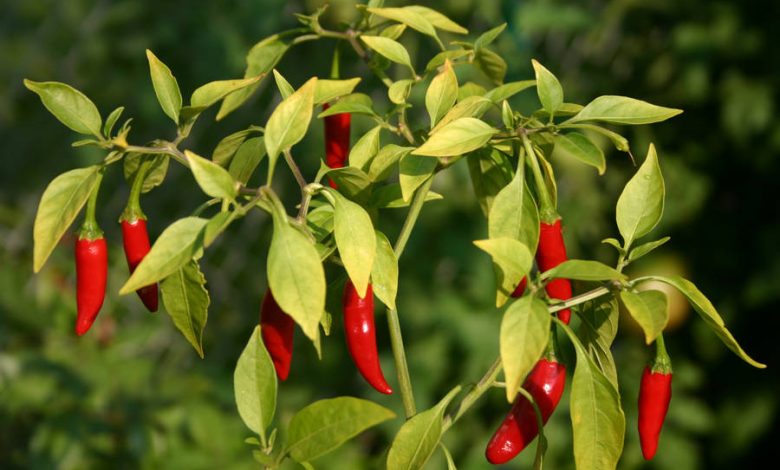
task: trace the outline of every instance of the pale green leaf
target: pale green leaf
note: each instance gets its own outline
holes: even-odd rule
[[[386,236],[381,231],[375,231],[376,239],[376,254],[371,272],[371,276],[373,292],[388,308],[395,310],[396,308],[395,302],[398,286],[398,261],[396,257],[392,246]]]
[[[322,118],[333,115],[342,113],[359,114],[363,114],[372,116],[376,115],[372,107],[372,101],[370,97],[364,94],[358,93],[354,93],[343,97],[334,104],[330,105],[328,109],[318,114],[317,118]]]
[[[249,77],[251,78],[214,81],[206,84],[196,89],[191,96],[190,103],[192,107],[201,108],[206,108],[211,106],[232,93],[255,84],[262,78],[261,76]]]
[[[274,69],[273,72],[275,82],[278,89],[283,99],[287,98],[294,93],[295,89],[281,74],[278,70]]]
[[[38,94],[43,104],[59,121],[72,130],[81,134],[93,135],[101,138],[102,119],[98,110],[94,103],[80,91],[66,84],[58,82],[36,82],[26,79],[22,83],[31,91]]]
[[[499,131],[481,120],[476,118],[464,117],[453,121],[440,129],[418,148],[411,153],[417,155],[440,157],[461,155],[477,149],[483,146]]]
[[[583,121],[601,121],[619,124],[638,125],[660,122],[680,114],[683,110],[658,106],[641,100],[620,96],[605,95],[596,98],[587,105],[576,115],[567,121],[571,123]]]
[[[645,335],[646,343],[649,345],[661,334],[667,323],[669,315],[668,313],[666,296],[663,292],[655,290],[649,290],[636,293],[628,291],[621,291],[620,296],[621,300],[631,316],[635,319],[642,329]]]
[[[437,11],[427,7],[416,5],[411,5],[402,8],[404,9],[413,11],[428,20],[432,25],[438,29],[458,34],[468,34],[468,30],[455,22],[443,14]]]
[[[395,417],[393,412],[381,406],[366,400],[350,397],[340,397],[331,399],[319,400],[305,407],[292,418],[289,425],[287,449],[291,457],[298,462],[305,462],[310,461],[335,449],[347,441],[369,428]]]
[[[179,115],[182,105],[182,96],[176,79],[169,68],[153,54],[154,53],[147,48],[146,53],[149,64],[151,79],[155,93],[163,111],[168,116],[177,124],[179,123]]]
[[[470,117],[479,118],[493,106],[492,102],[486,98],[479,96],[469,96],[459,102],[448,111],[437,123],[430,132],[430,134],[437,132],[443,127],[451,122],[464,117]]]
[[[533,58],[532,63],[535,73],[538,96],[545,110],[552,116],[563,102],[563,90],[557,78],[547,69]]]
[[[389,60],[393,62],[401,64],[413,69],[409,55],[406,49],[401,44],[394,40],[379,36],[375,36],[361,35],[360,38],[366,45]]]
[[[574,158],[597,169],[600,176],[605,173],[606,165],[606,161],[602,149],[581,133],[572,132],[567,134],[560,134],[555,137],[554,155]]]
[[[263,137],[256,137],[248,139],[242,143],[231,160],[228,170],[229,174],[238,182],[245,185],[260,163],[266,154],[266,150]]]
[[[370,205],[377,208],[386,208],[390,209],[407,207],[411,204],[409,200],[404,200],[400,183],[393,183],[376,188],[372,193]],[[442,195],[429,190],[426,195],[425,202],[444,199]]]
[[[505,29],[508,24],[504,23],[491,29],[482,34],[475,40],[474,45],[475,50],[490,45]]]
[[[313,111],[314,92],[316,88],[317,78],[315,77],[308,81],[299,89],[278,105],[269,118],[266,127],[265,136],[265,145],[269,156],[271,169],[273,168],[277,158],[282,151],[291,147],[300,141],[305,135],[312,117]]]
[[[501,237],[474,241],[475,245],[490,255],[493,259],[497,281],[497,288],[496,307],[502,306],[511,295],[522,279],[529,273],[533,259],[533,255],[523,243],[515,239],[506,237]]]
[[[212,161],[213,161],[224,168],[228,168],[231,161],[238,149],[248,137],[252,133],[252,129],[245,129],[229,135],[220,140],[212,153]]]
[[[372,8],[370,7],[366,10],[375,15],[379,16],[402,23],[424,34],[434,38],[440,44],[434,25],[423,16],[412,9],[404,8]]]
[[[437,122],[451,109],[457,99],[458,89],[458,85],[457,78],[450,62],[446,61],[440,73],[433,78],[429,87],[426,93],[425,104],[429,115],[431,128],[435,127]]]
[[[628,261],[633,261],[642,257],[669,241],[670,237],[666,236],[658,240],[648,242],[638,246],[631,250],[628,257]]]
[[[512,164],[504,153],[494,148],[484,148],[468,155],[467,161],[475,195],[485,216],[489,215],[494,199],[499,192],[510,183],[513,177]]]
[[[378,125],[367,132],[357,140],[350,151],[348,159],[349,165],[363,171],[368,171],[371,160],[377,153],[380,147],[380,134],[383,126]]]
[[[401,104],[405,103],[410,93],[411,87],[414,83],[414,80],[407,79],[403,79],[395,82],[388,88],[388,96],[391,102],[397,104]]]
[[[210,301],[208,293],[205,287],[205,279],[199,268],[198,264],[194,260],[190,260],[181,267],[163,279],[159,286],[164,306],[176,327],[194,348],[201,358],[205,357],[202,342],[203,333],[207,320],[208,308]]]
[[[499,103],[518,93],[523,91],[536,85],[536,80],[524,80],[504,84],[484,93],[484,97],[491,100],[494,103]]]
[[[376,238],[370,216],[361,206],[349,200],[336,191],[328,188],[328,193],[334,201],[334,235],[341,259],[350,278],[354,285],[359,296],[365,297],[376,253]]]
[[[185,150],[185,155],[190,165],[190,168],[198,184],[204,192],[211,197],[223,199],[232,200],[236,197],[238,193],[236,183],[230,173],[219,165],[188,150]]]
[[[33,230],[34,252],[34,272],[39,272],[63,235],[68,229],[98,184],[98,174],[101,166],[95,166],[72,170],[58,176],[49,183],[41,198],[35,218]]]
[[[486,48],[480,48],[475,55],[475,63],[480,70],[496,85],[500,85],[503,83],[507,70],[507,65],[503,58],[494,52]]]
[[[426,180],[432,176],[438,163],[435,159],[417,156],[412,154],[406,154],[399,160],[399,179],[402,195],[404,201],[410,201],[414,193]]]
[[[400,159],[409,154],[415,147],[402,147],[394,144],[390,144],[380,149],[371,162],[368,174],[372,181],[380,181],[386,179],[392,169],[393,165],[397,163]]]
[[[123,159],[123,172],[125,180],[131,185],[135,178],[138,169],[143,161],[150,159],[151,163],[147,169],[144,178],[144,182],[141,189],[142,193],[146,193],[158,186],[163,182],[167,174],[170,159],[168,155],[161,154],[149,155],[134,153],[127,153]]]
[[[335,99],[352,93],[361,80],[360,78],[353,78],[353,79],[337,80],[319,79],[315,89],[314,104],[321,104],[329,102]]]
[[[544,302],[532,295],[526,295],[510,305],[504,314],[500,330],[500,351],[506,379],[506,397],[509,404],[513,401],[527,374],[531,371],[546,349],[550,335],[550,328],[551,316]]]
[[[626,248],[630,247],[633,241],[643,236],[652,230],[660,220],[663,213],[665,190],[663,177],[659,165],[654,145],[650,144],[647,157],[637,172],[626,185],[618,200],[616,210],[616,218],[619,231],[624,239]]]
[[[541,274],[541,280],[550,280],[556,278],[589,281],[595,281],[618,280],[624,279],[627,277],[613,268],[597,261],[570,259]]]
[[[119,291],[120,295],[125,295],[133,292],[145,286],[153,284],[175,273],[194,257],[203,247],[203,231],[209,220],[197,217],[187,217],[178,220],[166,228],[158,238],[151,249]]]
[[[266,429],[272,422],[276,407],[277,379],[273,363],[263,343],[260,327],[256,326],[246,346],[238,360],[234,373],[234,392],[236,404],[240,415],[246,426],[256,434],[265,436]]]

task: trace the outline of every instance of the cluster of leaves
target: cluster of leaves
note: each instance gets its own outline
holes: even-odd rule
[[[120,290],[123,295],[159,281],[165,307],[177,327],[200,355],[210,299],[197,260],[226,228],[254,209],[269,213],[274,222],[267,264],[268,284],[280,306],[320,351],[321,331],[329,335],[332,319],[325,299],[340,286],[338,280],[328,284],[322,263],[341,265],[360,295],[365,293],[370,281],[378,298],[394,313],[398,286],[398,259],[423,204],[443,197],[429,190],[435,175],[464,159],[467,163],[477,197],[488,221],[488,238],[474,243],[493,258],[496,276],[496,307],[504,307],[520,280],[531,275],[530,291],[505,309],[499,340],[507,401],[513,401],[527,375],[548,347],[551,330],[563,329],[578,354],[570,401],[577,469],[615,468],[622,451],[625,423],[610,346],[616,334],[618,298],[643,329],[648,345],[660,335],[667,322],[666,297],[659,291],[640,289],[644,281],[660,281],[678,288],[729,349],[754,366],[763,367],[741,349],[710,302],[689,280],[654,276],[629,280],[621,270],[667,241],[669,237],[635,246],[662,218],[665,185],[654,146],[617,201],[616,222],[622,240],[606,239],[619,252],[615,268],[590,260],[571,260],[540,274],[531,272],[541,223],[556,219],[557,184],[549,156],[556,154],[576,159],[602,173],[607,169],[603,150],[592,141],[595,134],[608,138],[618,151],[629,152],[629,141],[606,125],[640,125],[663,121],[681,112],[623,96],[600,96],[584,106],[564,101],[563,89],[554,74],[534,60],[535,79],[505,83],[506,62],[488,47],[504,30],[504,24],[470,41],[453,41],[445,48],[439,34],[466,34],[467,30],[440,13],[420,5],[389,9],[374,1],[360,8],[360,19],[338,31],[325,30],[318,22],[323,10],[299,18],[304,27],[272,36],[256,44],[248,53],[245,78],[211,82],[195,90],[186,107],[173,72],[151,52],[147,52],[153,87],[161,107],[178,129],[175,140],[156,140],[145,146],[129,144],[130,119],[114,131],[124,109],[119,107],[103,119],[96,106],[82,93],[63,83],[24,81],[51,113],[72,130],[90,137],[73,144],[101,147],[107,154],[101,163],[55,177],[43,194],[34,225],[34,269],[38,272],[100,183],[102,171],[121,160],[127,180],[143,179],[143,193],[163,183],[170,158],[187,167],[207,198],[195,213],[171,223]],[[257,436],[255,456],[263,465],[276,466],[287,456],[305,465],[370,427],[394,417],[392,412],[372,402],[346,397],[318,401],[300,410],[290,422],[283,446],[276,445],[276,428],[271,433],[278,387],[273,367],[256,328],[235,369],[235,391],[239,414]],[[347,43],[387,87],[388,110],[380,113],[369,95],[355,91],[361,79],[310,79],[296,89],[274,68],[289,47],[321,38]],[[440,446],[442,435],[496,380],[471,389],[452,415],[445,411],[461,390],[458,385],[435,406],[420,413],[407,409],[407,421],[399,430],[387,456],[387,468],[421,468]],[[331,103],[317,118],[343,113],[363,116],[376,124],[354,142],[347,167],[332,170],[323,165],[310,183],[301,174],[292,151],[311,127],[316,107]],[[282,98],[263,126],[253,125],[222,138],[209,159],[179,148],[205,110],[219,103],[218,120],[244,104],[271,74]],[[297,214],[291,217],[271,186],[280,156],[298,181],[302,195]],[[399,38],[409,29],[429,37],[443,50],[428,61],[421,74]],[[595,288],[562,304],[545,296],[543,286],[555,277],[596,283]],[[381,210],[410,206],[409,216],[395,245],[375,226]],[[414,129],[406,117],[417,87],[425,87],[426,128]],[[510,104],[512,96],[535,87],[541,108],[525,115]],[[459,83],[456,69],[475,66],[493,85],[489,90],[474,82]],[[582,320],[577,332],[554,319],[550,313],[573,306]],[[257,187],[249,183],[266,160],[265,183]],[[320,184],[326,176],[336,182],[338,191]],[[402,78],[392,79],[387,72],[394,63]],[[221,208],[211,217],[202,216],[213,205]]]

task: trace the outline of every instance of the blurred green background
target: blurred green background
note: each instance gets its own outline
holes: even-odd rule
[[[3,0],[0,17],[0,415],[0,468],[71,469],[96,468],[255,468],[233,400],[232,376],[235,363],[259,317],[270,223],[259,211],[231,227],[202,260],[212,299],[204,342],[207,357],[201,361],[163,313],[148,314],[135,296],[119,297],[116,292],[127,276],[117,221],[129,191],[118,170],[107,174],[98,215],[111,245],[109,295],[92,333],[78,340],[73,333],[75,275],[69,234],[40,274],[32,275],[32,224],[38,200],[48,181],[65,170],[98,162],[102,154],[68,146],[78,138],[56,121],[22,85],[22,78],[63,81],[78,87],[95,101],[104,115],[120,104],[134,120],[130,141],[140,143],[176,132],[159,109],[150,83],[144,49],[150,48],[173,69],[185,96],[206,81],[242,76],[246,51],[255,41],[296,24],[292,13],[312,11],[321,1],[227,0],[210,2],[129,0]],[[507,80],[532,78],[530,59],[535,57],[561,78],[568,101],[585,103],[599,94],[620,94],[686,110],[671,122],[624,130],[641,161],[651,140],[657,145],[667,186],[666,216],[653,235],[671,235],[672,241],[635,269],[680,272],[690,277],[712,300],[743,347],[770,367],[760,372],[739,361],[685,306],[676,306],[667,340],[675,367],[674,396],[656,460],[644,464],[637,440],[635,403],[641,370],[649,352],[638,333],[625,321],[614,346],[628,426],[621,469],[725,469],[760,464],[777,456],[779,383],[776,339],[780,306],[780,225],[778,197],[780,122],[776,115],[780,69],[778,1],[638,0],[453,0],[421,3],[443,10],[475,35],[505,21],[510,25],[494,46],[510,64]],[[400,313],[419,409],[432,405],[456,383],[474,383],[497,355],[500,314],[494,310],[491,261],[470,243],[486,236],[486,226],[471,191],[465,161],[438,177],[434,187],[446,200],[426,206],[401,264]],[[602,177],[581,164],[554,159],[570,256],[614,263],[614,253],[599,240],[616,234],[613,205],[633,169],[630,159],[606,145],[609,171]],[[290,379],[280,387],[277,420],[286,425],[294,412],[315,399],[347,394],[370,398],[403,414],[398,397],[381,397],[367,387],[350,363],[338,319],[320,362],[299,333]],[[445,436],[460,469],[489,468],[483,457],[484,446],[508,408],[500,391],[494,390]],[[142,199],[153,236],[204,201],[188,172],[174,164],[165,184]],[[222,135],[266,120],[276,90],[265,85],[259,97],[220,123],[213,123],[214,110],[202,118],[185,146],[207,156]],[[313,463],[319,468],[373,468],[383,465],[383,450],[400,424],[400,417]],[[278,67],[296,87],[309,75],[328,75],[333,42],[323,41],[292,49]],[[573,469],[567,399],[545,428],[550,441],[546,468]],[[306,141],[294,150],[311,179],[322,155],[321,126],[315,124]],[[402,37],[420,66],[435,52],[431,42],[408,32]],[[395,384],[384,315],[377,318],[384,369]],[[324,20],[330,26],[352,13],[352,0],[337,0]],[[405,211],[384,212],[380,225],[393,240]],[[358,91],[376,90],[375,103],[388,107],[376,79],[365,78]],[[366,75],[366,69],[349,55],[342,75]],[[291,180],[279,180],[279,189],[293,200],[298,192]],[[528,91],[512,104],[528,111],[536,99]],[[527,451],[506,468],[529,468],[532,451]],[[459,71],[460,79],[486,82],[484,77]],[[354,117],[355,132],[367,129],[370,123]],[[442,468],[443,460],[437,455],[430,468]]]

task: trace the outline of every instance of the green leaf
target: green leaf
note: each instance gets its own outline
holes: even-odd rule
[[[292,418],[289,426],[287,450],[292,458],[298,462],[305,462],[310,461],[335,449],[345,442],[369,428],[395,417],[393,412],[381,406],[366,400],[350,397],[340,397],[331,399],[319,400],[305,407]]]
[[[397,293],[398,283],[398,261],[396,257],[392,246],[386,236],[381,231],[375,231],[376,241],[376,253],[371,272],[371,277],[374,294],[389,308],[395,310],[396,308],[395,301]]]
[[[260,80],[268,74],[277,64],[289,47],[289,45],[285,43],[276,35],[263,40],[253,46],[247,56],[247,66],[244,76],[246,78],[261,76]],[[261,83],[259,81],[249,86],[226,96],[215,119],[219,121],[246,102],[257,89]]]
[[[593,281],[620,280],[626,279],[626,276],[613,268],[597,261],[570,259],[541,274],[541,280],[549,280],[557,278],[574,280]]]
[[[216,239],[239,215],[235,212],[219,212],[212,217],[207,224],[204,230],[203,243],[204,248],[210,246]]]
[[[581,322],[579,330],[579,334],[590,356],[602,372],[613,384],[616,389],[618,388],[617,375],[615,362],[610,350],[618,330],[619,312],[617,301],[611,296],[584,303],[580,308],[579,315]]]
[[[246,426],[256,434],[264,436],[267,428],[272,422],[276,406],[277,386],[277,379],[273,363],[263,343],[260,327],[256,325],[246,346],[238,360],[234,373],[234,389],[235,399],[239,413]]]
[[[402,190],[399,182],[387,185],[376,188],[373,192],[370,204],[372,207],[381,208],[389,208],[387,209],[409,207],[410,201],[403,199]],[[424,201],[426,202],[443,199],[442,195],[429,190]]]
[[[372,182],[366,173],[354,167],[344,167],[342,168],[332,169],[327,172],[327,176],[333,179],[338,186],[340,192],[352,199],[358,199],[363,197],[370,189]]]
[[[136,173],[141,163],[146,159],[153,160],[147,170],[142,187],[142,193],[146,193],[158,186],[162,184],[167,174],[169,163],[169,156],[162,154],[148,155],[136,153],[128,153],[123,159],[123,172],[125,180],[130,184],[134,181]]]
[[[475,54],[475,65],[496,85],[500,85],[503,83],[507,70],[507,65],[503,58],[494,52],[486,48],[482,48]]]
[[[450,452],[447,448],[443,443],[440,443],[440,448],[441,448],[447,462],[447,466],[448,470],[457,470],[457,468]]]
[[[230,163],[228,171],[234,180],[242,184],[246,185],[254,172],[266,154],[266,149],[264,143],[263,137],[254,137],[243,142],[236,152]]]
[[[651,278],[668,284],[676,288],[687,298],[689,302],[705,322],[715,333],[727,347],[743,360],[754,367],[764,369],[766,365],[758,362],[751,358],[741,347],[731,333],[725,326],[724,321],[710,301],[705,297],[693,283],[679,276],[666,277],[660,276],[652,276]]]
[[[360,35],[360,39],[370,48],[391,61],[408,67],[413,70],[410,57],[406,49],[401,44],[394,40],[379,36]]]
[[[566,134],[558,134],[555,138],[554,154],[574,158],[597,169],[600,176],[604,174],[606,167],[606,163],[604,154],[601,148],[593,143],[584,134],[573,132]]]
[[[372,160],[368,174],[372,181],[380,181],[386,179],[389,175],[392,166],[402,158],[410,153],[415,147],[403,147],[393,144],[389,144],[381,149]]]
[[[185,155],[190,165],[190,168],[198,184],[204,192],[211,197],[229,200],[233,200],[238,194],[236,183],[230,173],[219,165],[188,150],[185,150]]]
[[[536,85],[536,80],[524,80],[504,84],[484,93],[484,97],[491,100],[494,103],[499,103],[511,97],[512,96]]]
[[[522,279],[530,272],[533,256],[525,244],[513,238],[501,237],[474,241],[476,246],[491,255],[494,264],[497,281],[497,291],[496,306],[500,307],[506,302]]]
[[[217,145],[212,153],[212,161],[213,161],[224,168],[228,168],[231,161],[237,151],[247,138],[253,131],[252,129],[243,129],[245,130],[238,131],[223,138]]]
[[[513,172],[512,165],[505,154],[494,148],[485,148],[469,154],[467,159],[474,192],[486,217],[489,215],[495,197],[513,179]]]
[[[113,110],[108,116],[103,126],[103,133],[106,137],[110,137],[113,129],[117,121],[121,116],[125,108],[121,106]]]
[[[437,122],[451,109],[457,99],[458,89],[458,85],[457,78],[450,62],[446,60],[443,69],[438,75],[434,77],[426,93],[425,104],[430,118],[431,128],[435,127]]]
[[[549,340],[551,316],[543,302],[532,295],[526,295],[511,304],[504,314],[500,332],[500,351],[506,379],[506,396],[509,403],[513,401],[526,376],[533,368],[544,352]]]
[[[415,155],[441,157],[462,155],[482,147],[499,131],[479,119],[464,117],[451,122],[432,135],[429,139],[418,148],[411,153]]]
[[[474,45],[475,50],[485,47],[491,44],[505,29],[508,24],[504,23],[500,25],[489,30],[482,34],[475,40]]]
[[[334,202],[334,235],[342,262],[359,295],[365,297],[376,252],[376,238],[370,216],[361,206],[347,199],[337,191],[327,188],[326,190]]]
[[[34,251],[34,272],[39,272],[63,235],[70,226],[97,186],[100,166],[97,165],[69,171],[58,176],[49,183],[42,196],[37,211],[33,229]]]
[[[397,104],[401,104],[405,103],[410,93],[411,87],[414,83],[414,80],[407,79],[403,79],[395,82],[388,88],[388,96],[391,102]]]
[[[626,97],[606,95],[598,97],[592,101],[576,115],[567,121],[567,123],[586,121],[601,121],[618,124],[639,125],[660,122],[680,114],[682,110],[654,105],[644,101]]]
[[[522,242],[530,251],[535,253],[539,237],[539,214],[530,192],[525,184],[523,171],[519,171],[508,185],[496,194],[488,216],[488,233],[490,238],[508,237]]]
[[[572,128],[590,131],[600,134],[610,139],[617,150],[624,152],[629,152],[630,148],[628,140],[620,134],[605,128],[591,124],[580,123],[578,124],[567,124],[562,128]]]
[[[515,129],[515,123],[514,112],[508,102],[509,101],[503,100],[501,107],[501,111],[502,121],[506,129]]]
[[[35,82],[25,78],[24,86],[39,96],[43,104],[59,121],[72,130],[81,134],[93,135],[99,138],[102,137],[101,132],[102,121],[99,111],[93,102],[80,91],[66,84],[58,82]]]
[[[532,63],[535,73],[538,97],[544,108],[550,115],[554,115],[557,110],[563,103],[563,90],[557,78],[547,69],[533,58]]]
[[[357,141],[352,147],[349,154],[348,161],[350,166],[364,171],[368,171],[371,160],[377,153],[380,147],[380,135],[382,128],[380,124],[367,132],[362,136]]]
[[[629,262],[633,261],[642,257],[669,241],[670,237],[666,236],[658,240],[650,242],[640,245],[630,251],[628,258]]]
[[[406,29],[406,24],[394,24],[385,28],[379,33],[381,37],[386,37],[391,39],[396,40],[401,36]]]
[[[411,5],[409,6],[403,7],[403,9],[412,11],[423,17],[438,29],[458,34],[468,34],[468,30],[460,25],[456,23],[443,14],[437,11],[427,7],[416,5]]]
[[[158,238],[151,249],[119,291],[120,295],[125,295],[133,292],[145,286],[153,284],[175,273],[194,257],[203,247],[203,232],[208,220],[197,217],[187,217],[178,220],[166,228]]]
[[[616,210],[616,218],[619,231],[625,242],[624,246],[628,248],[633,241],[649,233],[659,222],[663,213],[665,189],[663,177],[658,162],[654,145],[650,144],[647,157],[637,172],[626,185],[618,200]]]
[[[278,105],[269,118],[266,126],[265,143],[270,161],[270,167],[269,171],[273,171],[276,160],[282,151],[291,147],[303,139],[312,117],[313,111],[314,92],[316,88],[317,78],[315,77],[308,81],[299,89]]]
[[[322,118],[333,115],[342,113],[359,114],[363,114],[372,116],[376,116],[376,114],[372,108],[372,101],[370,97],[364,94],[358,93],[353,93],[340,99],[326,110],[322,111],[317,117]]]
[[[620,404],[620,396],[614,385],[602,372],[589,356],[587,352],[571,329],[558,320],[558,324],[570,338],[576,350],[577,362],[573,377],[570,400],[570,410],[573,432],[575,465],[578,470],[604,470],[615,469],[623,449],[625,433],[625,417]]]
[[[480,96],[469,96],[459,102],[446,113],[431,130],[430,134],[437,132],[443,127],[451,122],[464,117],[472,117],[479,118],[493,106],[492,101]]]
[[[176,79],[169,68],[155,56],[153,52],[147,49],[146,53],[149,64],[151,79],[155,93],[163,111],[168,116],[177,124],[179,123],[179,115],[182,105],[182,96]]]
[[[434,27],[426,18],[412,9],[404,8],[372,8],[370,7],[366,10],[373,14],[402,23],[418,31],[435,39],[437,43],[441,44]]]
[[[471,52],[465,49],[456,49],[454,50],[447,50],[440,52],[433,57],[426,65],[425,72],[426,74],[438,68],[443,65],[446,60],[454,61],[456,59],[469,55]]]
[[[614,247],[620,254],[624,254],[624,251],[621,244],[619,240],[610,237],[605,239],[601,240],[601,243],[608,244]]]
[[[214,81],[206,84],[196,89],[191,96],[190,103],[192,107],[201,108],[207,108],[211,106],[232,93],[255,84],[262,78],[261,76],[249,77],[251,78]]]
[[[486,89],[482,86],[473,82],[467,82],[459,87],[458,97],[458,101],[462,101],[469,97],[474,96],[482,96],[486,94]]]
[[[628,311],[641,327],[645,335],[646,343],[649,345],[661,334],[667,323],[668,319],[667,300],[666,296],[663,292],[655,290],[649,290],[636,293],[628,291],[621,291],[620,296],[621,300]]]
[[[326,237],[334,231],[334,210],[332,206],[327,204],[324,204],[308,212],[306,218],[308,226],[318,241],[322,241]]]
[[[442,422],[444,413],[448,405],[461,389],[459,385],[451,391],[436,405],[432,408],[417,414],[404,423],[396,435],[388,453],[386,469],[391,470],[422,470],[435,451],[440,441],[442,434]]]
[[[405,201],[410,201],[414,193],[426,180],[432,176],[438,163],[435,159],[417,156],[412,154],[406,154],[399,160],[399,181],[404,202]]]
[[[329,102],[339,97],[351,94],[362,78],[352,78],[354,79],[334,80],[322,79],[318,80],[315,90],[314,103],[317,104],[321,104]]]
[[[295,320],[301,327],[307,337],[314,341],[319,338],[319,322],[324,312],[326,284],[324,272],[319,255],[312,241],[299,231],[288,224],[286,214],[273,211],[274,230],[267,261],[267,275],[270,288],[281,309]]]
[[[281,74],[278,70],[274,69],[273,72],[275,82],[283,100],[287,98],[294,93],[295,89]]]
[[[203,359],[204,355],[202,343],[203,332],[207,321],[208,308],[210,301],[208,293],[205,287],[205,279],[199,268],[198,264],[194,260],[190,260],[162,280],[160,287],[163,303],[175,326],[195,349],[199,356]]]

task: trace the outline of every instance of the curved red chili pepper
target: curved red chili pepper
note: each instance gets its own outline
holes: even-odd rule
[[[340,168],[345,166],[348,158],[350,143],[350,132],[351,114],[347,113],[342,113],[325,117],[325,140],[326,162],[327,166],[331,168]],[[330,186],[336,188],[336,183],[329,179]],[[328,109],[328,104],[324,104],[322,109]]]
[[[512,291],[511,297],[516,298],[522,297],[526,289],[527,285],[527,276],[524,276],[519,283],[513,292]]]
[[[543,221],[540,225],[540,234],[538,248],[536,255],[536,260],[540,271],[544,272],[557,266],[568,259],[562,234],[561,224],[561,220],[559,219],[552,224],[548,224]],[[566,279],[554,279],[547,283],[545,287],[547,294],[552,298],[562,300],[569,300],[572,296],[572,288],[570,280]],[[569,323],[571,314],[571,309],[564,309],[557,313],[560,320],[567,324]]]
[[[132,274],[138,265],[150,250],[150,243],[147,228],[146,220],[141,218],[137,218],[134,220],[122,220],[121,225],[123,237],[123,245],[129,269]],[[158,286],[156,283],[151,285],[143,287],[136,291],[143,303],[150,312],[156,312],[158,308]]]
[[[77,283],[77,318],[75,332],[80,336],[86,333],[91,327],[103,304],[106,290],[107,272],[107,247],[105,239],[101,236],[93,239],[78,238],[75,245],[75,252]]]
[[[293,341],[295,324],[293,319],[282,310],[275,300],[270,290],[267,288],[262,304],[260,321],[261,325],[261,335],[265,346],[273,362],[278,377],[282,381],[286,380],[289,374],[293,350]]]
[[[486,448],[486,457],[489,462],[496,465],[508,462],[520,452],[537,436],[539,431],[536,414],[533,405],[523,395],[519,393],[511,409],[500,426],[493,435]],[[536,365],[523,384],[523,388],[529,392],[539,407],[542,417],[543,423],[547,422],[560,400],[565,386],[566,368],[562,363],[542,358]]]
[[[649,367],[645,367],[641,380],[638,404],[639,417],[638,422],[638,427],[642,452],[645,459],[649,460],[653,458],[656,452],[661,431],[668,409],[671,398],[671,387],[672,373],[653,372]]]
[[[380,364],[377,350],[374,319],[374,304],[372,287],[369,283],[364,299],[359,296],[352,282],[348,280],[345,286],[343,299],[345,332],[349,352],[361,375],[379,392],[385,394],[391,394],[392,390],[384,378]]]

